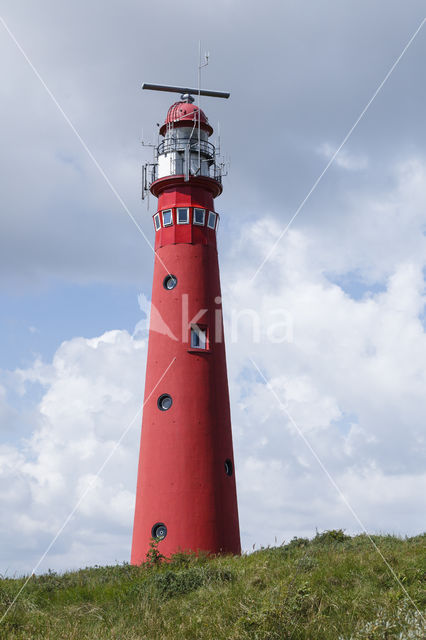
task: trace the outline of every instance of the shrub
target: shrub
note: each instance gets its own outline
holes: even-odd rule
[[[337,530],[331,530],[325,531],[321,533],[317,533],[313,540],[313,544],[331,545],[335,545],[337,543],[342,543],[351,539],[351,537],[345,534],[341,528]]]

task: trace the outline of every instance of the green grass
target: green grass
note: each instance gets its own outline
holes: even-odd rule
[[[366,535],[349,538],[341,530],[319,534],[312,540],[296,538],[285,546],[264,549],[239,557],[226,556],[210,558],[179,554],[167,563],[148,563],[140,567],[125,565],[88,568],[59,575],[53,572],[31,578],[0,626],[0,638],[6,640],[28,639],[123,640],[302,640],[371,640],[382,639],[417,640],[426,637],[426,630],[419,611],[425,610],[425,535],[402,540],[392,536],[374,536],[375,542],[395,572],[403,588],[392,575]],[[26,579],[0,579],[0,618]]]

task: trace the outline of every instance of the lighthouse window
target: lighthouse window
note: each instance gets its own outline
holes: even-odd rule
[[[173,224],[172,210],[170,209],[166,210],[165,209],[162,213],[163,219],[163,227],[170,226]]]
[[[194,224],[204,226],[205,222],[205,210],[203,209],[198,208],[194,208],[193,217],[193,222]]]
[[[177,277],[171,274],[169,274],[164,278],[163,283],[163,287],[168,290],[171,290],[175,288],[177,284]]]
[[[160,217],[159,213],[158,213],[154,215],[154,223],[156,231],[157,231],[161,228],[161,224]]]
[[[187,208],[178,208],[177,211],[177,223],[180,224],[188,224],[189,222],[189,209]]]
[[[207,329],[200,327],[197,325],[193,325],[191,328],[191,348],[200,349],[207,349]]]
[[[173,403],[172,398],[169,394],[163,394],[158,398],[157,403],[158,408],[162,411],[166,411],[170,409]]]
[[[154,524],[151,531],[152,538],[156,539],[157,540],[161,540],[165,538],[167,534],[167,528],[165,524],[163,523],[157,522],[159,523]]]
[[[212,229],[214,229],[215,228],[216,218],[217,217],[215,213],[210,211],[209,214],[208,218],[208,222],[207,226]]]
[[[226,459],[224,464],[225,470],[225,472],[227,476],[231,476],[233,472],[233,465],[231,460],[230,459]]]

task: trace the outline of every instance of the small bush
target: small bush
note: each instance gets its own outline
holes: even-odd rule
[[[304,548],[308,547],[310,544],[310,540],[307,538],[294,537],[288,544],[283,547],[285,549],[291,551],[289,550]]]
[[[159,596],[166,599],[185,594],[198,589],[203,586],[216,582],[228,582],[232,580],[233,576],[230,571],[218,570],[211,568],[203,568],[193,567],[182,571],[176,572],[169,570],[164,573],[153,576],[153,584]]]
[[[352,539],[350,536],[346,535],[342,529],[337,530],[329,530],[322,533],[317,533],[313,540],[313,544],[320,545],[334,545],[337,543],[342,543]]]
[[[203,586],[219,582],[229,582],[233,580],[234,576],[229,570],[219,569],[212,567],[190,567],[186,569],[176,571],[172,569],[168,569],[164,571],[146,576],[140,581],[133,585],[129,592],[130,597],[150,594],[155,597],[159,597],[166,600],[174,597],[181,596],[196,590]]]

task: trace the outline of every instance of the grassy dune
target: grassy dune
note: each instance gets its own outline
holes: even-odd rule
[[[426,635],[421,613],[425,611],[425,535],[402,540],[392,536],[373,536],[374,541],[395,572],[397,579],[393,576],[367,536],[346,537],[341,530],[316,535],[312,541],[298,538],[280,547],[263,549],[241,557],[196,557],[180,553],[167,563],[156,561],[155,550],[151,561],[140,567],[125,565],[88,568],[60,575],[51,572],[31,579],[0,625],[0,638],[6,640],[24,639],[127,640],[300,640],[423,639]],[[0,617],[4,613],[26,579],[0,579]]]

